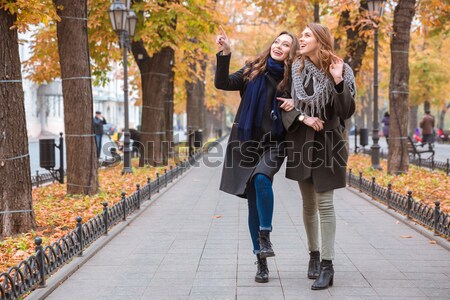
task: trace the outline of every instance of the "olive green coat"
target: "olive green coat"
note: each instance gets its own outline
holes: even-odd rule
[[[285,138],[287,145],[287,150],[286,177],[295,181],[312,180],[316,192],[324,192],[346,186],[346,170],[348,154],[345,142],[343,138],[343,121],[350,118],[355,110],[355,102],[347,86],[342,83],[340,93],[335,89],[333,89],[333,98],[325,108],[327,119],[324,124],[324,129],[318,133],[314,129],[300,122],[298,119],[300,112],[293,110],[289,112],[282,111],[283,123],[287,131]],[[313,85],[311,81],[306,90],[307,94],[313,95]]]

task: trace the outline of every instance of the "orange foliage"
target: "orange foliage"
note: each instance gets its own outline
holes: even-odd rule
[[[348,169],[352,169],[353,174],[358,174],[363,171],[363,177],[367,179],[375,178],[377,184],[387,188],[390,182],[394,191],[405,194],[410,190],[415,201],[422,202],[434,207],[434,201],[440,201],[442,211],[450,213],[450,177],[441,171],[433,171],[412,165],[410,165],[408,174],[398,175],[389,175],[384,172],[370,168],[371,164],[371,160],[370,156],[364,155],[351,155],[348,162]],[[387,161],[382,159],[381,163],[383,170],[387,170]]]
[[[153,167],[147,166],[143,168],[136,168],[138,165],[138,160],[133,160],[133,174],[120,175],[123,166],[119,165],[114,167],[99,170],[99,182],[102,190],[97,194],[92,196],[74,195],[66,195],[66,185],[57,183],[33,189],[33,205],[35,213],[37,225],[37,230],[5,238],[0,241],[0,273],[5,272],[9,267],[13,266],[34,253],[34,238],[38,236],[43,237],[43,245],[47,245],[58,240],[76,227],[76,223],[75,218],[81,215],[83,223],[102,212],[103,208],[102,203],[106,201],[109,207],[121,200],[121,193],[126,191],[127,197],[136,191],[136,184],[143,186],[147,183],[147,177],[150,177],[152,181],[156,178],[156,173],[164,174],[164,168],[169,169],[169,167]],[[173,161],[170,165],[174,165]]]

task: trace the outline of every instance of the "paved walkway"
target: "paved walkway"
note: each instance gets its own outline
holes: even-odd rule
[[[150,206],[141,215],[50,295],[47,299],[84,299],[249,299],[369,299],[450,299],[450,252],[439,246],[347,189],[339,189],[334,196],[337,215],[337,232],[334,286],[327,290],[313,292],[310,288],[312,281],[305,277],[308,259],[305,231],[302,224],[299,191],[295,182],[284,179],[284,169],[274,178],[275,199],[274,231],[272,236],[276,257],[269,259],[270,282],[265,284],[254,283],[255,267],[246,221],[247,215],[246,201],[218,191],[221,169],[202,166],[191,169],[188,174]]]

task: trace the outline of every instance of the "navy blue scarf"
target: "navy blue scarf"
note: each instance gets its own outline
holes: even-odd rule
[[[245,93],[243,98],[243,102],[238,122],[238,137],[240,141],[247,141],[251,139],[255,139],[255,132],[260,132],[264,108],[267,97],[267,84],[271,84],[265,74],[261,74],[248,82]],[[272,137],[279,138],[284,135],[284,128],[281,119],[281,113],[276,98],[278,95],[278,90],[277,90],[272,101],[271,123],[272,127]],[[267,69],[270,76],[278,83],[284,77],[284,64],[277,62],[270,57],[268,58],[267,65]]]

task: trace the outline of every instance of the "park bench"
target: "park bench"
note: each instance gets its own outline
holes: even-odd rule
[[[422,149],[419,149],[418,145],[413,141],[411,137],[408,136],[408,153],[410,158],[415,159],[416,155],[419,160],[423,159],[422,155],[430,154],[424,159],[430,159],[434,158],[435,151],[433,149],[431,145],[423,145],[426,146]]]

